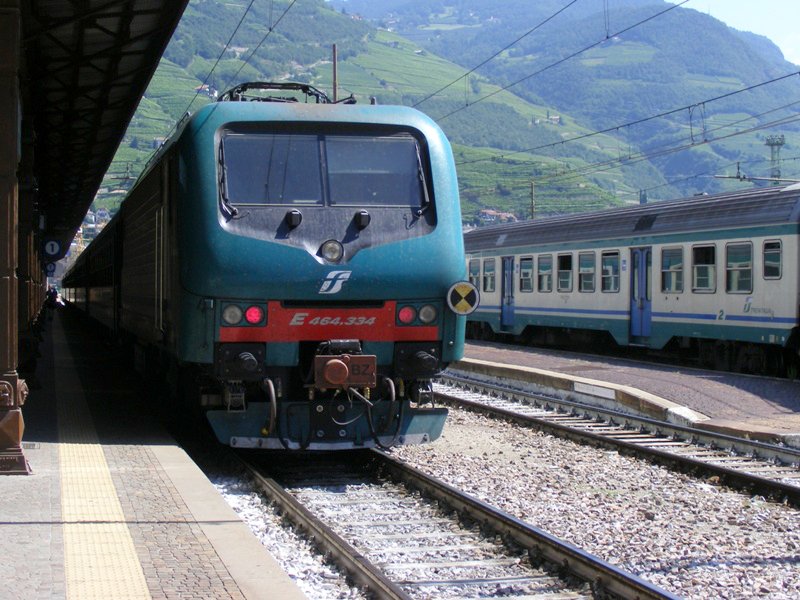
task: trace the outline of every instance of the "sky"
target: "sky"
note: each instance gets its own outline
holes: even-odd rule
[[[706,13],[734,28],[766,36],[779,47],[788,61],[800,66],[800,35],[797,30],[800,25],[800,0],[691,0],[682,6]],[[676,4],[677,0],[670,0]]]

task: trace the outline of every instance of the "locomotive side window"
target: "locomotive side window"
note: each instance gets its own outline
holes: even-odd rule
[[[570,253],[565,255],[558,255],[557,291],[561,292],[571,292],[573,288],[572,256]]]
[[[550,255],[538,256],[538,288],[539,292],[547,293],[552,291],[552,256]]]
[[[483,266],[483,292],[495,292],[495,259],[484,259]]]
[[[601,256],[601,268],[602,272],[601,279],[601,288],[602,292],[619,292],[620,281],[619,268],[619,251],[613,251],[611,252],[603,252]]]
[[[693,279],[692,288],[694,292],[716,292],[716,267],[715,246],[710,246],[700,246],[692,248],[693,266]]]
[[[579,253],[579,292],[595,292],[595,272],[596,258],[595,253]]]
[[[520,265],[519,288],[520,292],[533,292],[533,257],[524,257],[520,259]]]
[[[752,244],[748,243],[741,243],[739,244],[729,244],[726,249],[727,254],[726,275],[726,291],[729,293],[749,293],[753,291],[753,287],[752,268],[753,264],[752,257]]]
[[[763,256],[763,275],[765,279],[780,279],[782,275],[782,249],[780,241],[768,241],[764,243]]]
[[[476,288],[480,287],[480,259],[473,259],[469,261],[469,280]]]
[[[664,293],[683,293],[683,248],[667,248],[662,251],[661,282],[661,291]]]

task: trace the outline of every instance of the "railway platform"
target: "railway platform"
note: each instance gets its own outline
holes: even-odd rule
[[[627,407],[636,413],[730,435],[800,448],[800,382],[774,378],[768,378],[682,367],[647,363],[606,356],[590,356],[557,350],[515,346],[486,342],[472,342],[467,344],[464,361],[451,366],[466,370],[501,373],[503,377],[528,381],[535,385],[595,396],[600,401]]]
[[[0,536],[6,553],[0,564],[1,598],[30,599],[129,599],[229,598],[233,599],[304,598],[303,594],[217,492],[206,477],[162,427],[153,410],[153,402],[136,391],[132,369],[111,360],[115,354],[82,329],[77,316],[60,308],[46,326],[35,373],[25,373],[31,389],[25,408],[26,429],[22,447],[33,474],[0,477]]]

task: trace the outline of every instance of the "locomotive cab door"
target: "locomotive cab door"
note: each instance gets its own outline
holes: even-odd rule
[[[647,343],[642,338],[648,338],[651,334],[652,304],[652,247],[647,247],[631,249],[631,283],[630,310],[631,314],[630,327],[631,342]]]
[[[502,258],[502,276],[501,299],[501,327],[505,329],[514,327],[514,256]]]

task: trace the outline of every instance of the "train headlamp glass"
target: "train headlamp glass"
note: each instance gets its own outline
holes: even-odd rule
[[[235,305],[228,305],[223,309],[222,314],[222,319],[226,325],[235,325],[241,322],[243,315],[243,311],[239,306]]]
[[[421,322],[425,324],[429,324],[433,323],[436,319],[438,315],[437,310],[434,306],[430,305],[425,305],[420,308],[418,313],[418,317]]]
[[[321,245],[320,254],[326,261],[333,262],[339,262],[343,256],[343,247],[341,243],[335,240],[328,240]]]

